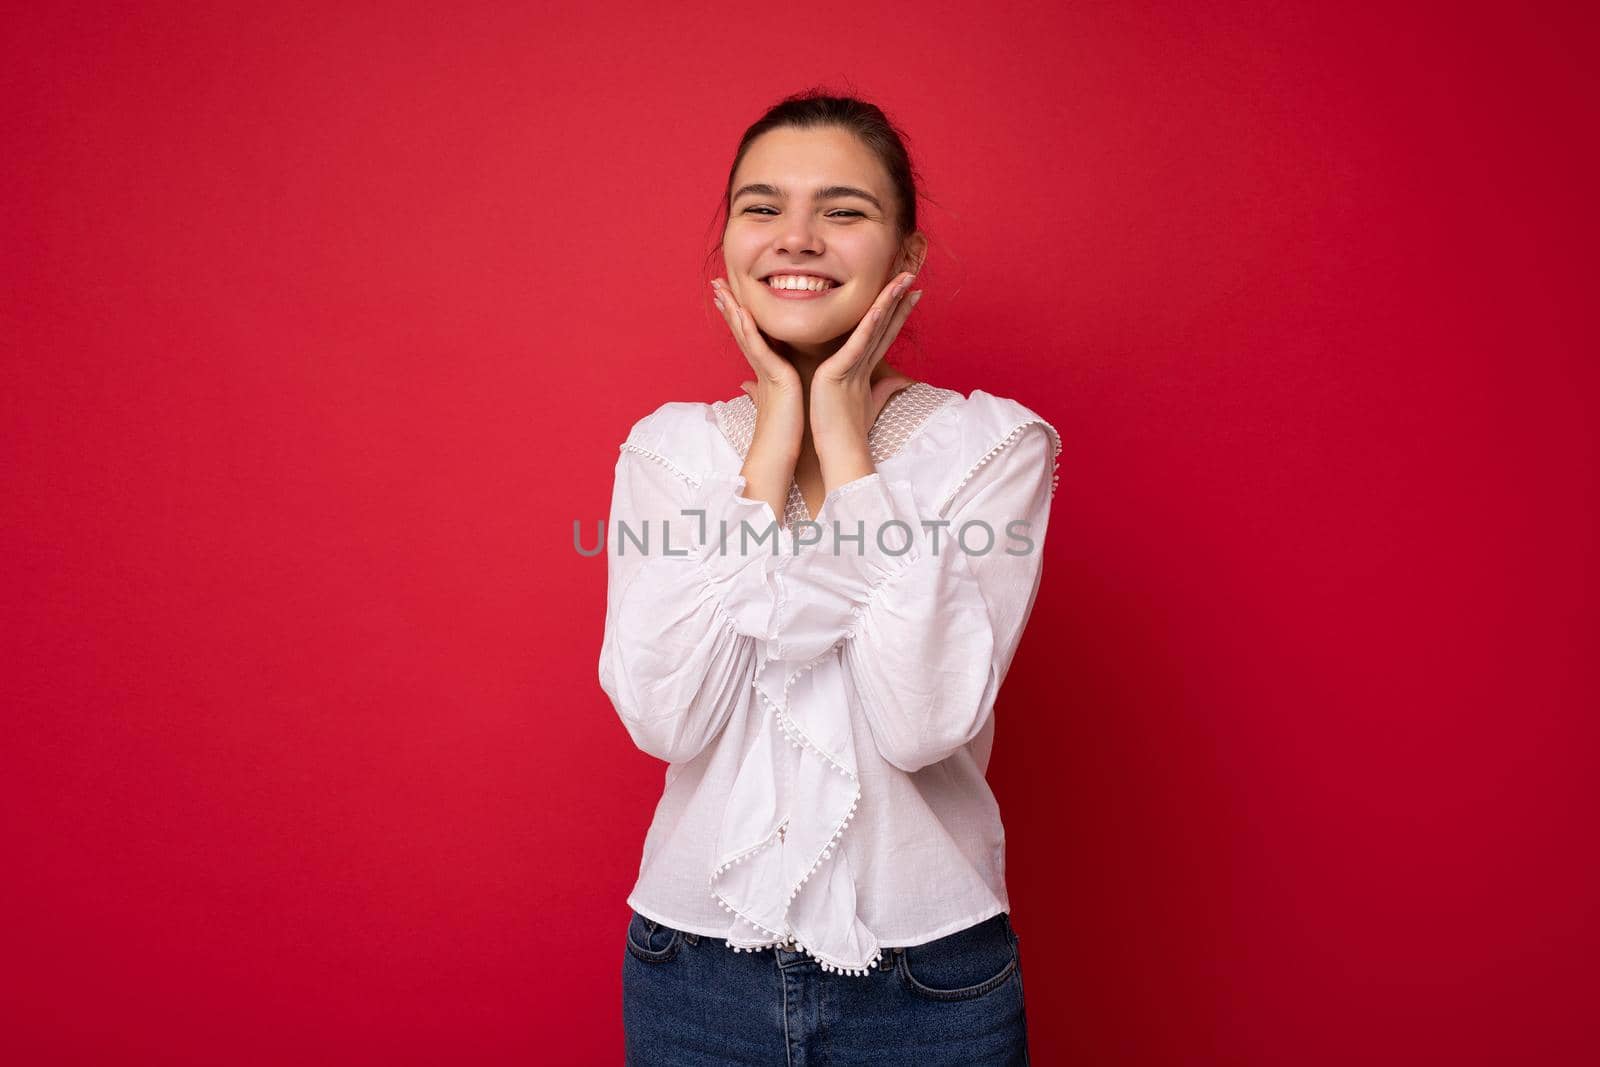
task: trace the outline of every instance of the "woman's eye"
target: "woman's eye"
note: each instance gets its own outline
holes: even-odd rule
[[[838,209],[829,213],[829,217],[841,216],[848,217],[852,216],[863,217],[863,213],[850,209]],[[762,213],[777,214],[772,209],[762,206],[754,206],[744,209],[744,213]]]

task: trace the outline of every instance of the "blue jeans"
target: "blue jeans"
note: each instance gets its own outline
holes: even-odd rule
[[[623,962],[623,1010],[627,1064],[637,1067],[722,1067],[733,1064],[791,1067],[868,1064],[874,1067],[1029,1064],[1018,939],[1005,913],[924,945],[884,949],[882,963],[865,977],[828,973],[806,954],[781,947],[754,952],[733,952],[722,939],[682,932],[630,911]]]

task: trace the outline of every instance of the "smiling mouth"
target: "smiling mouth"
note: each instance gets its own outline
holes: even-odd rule
[[[823,297],[840,287],[839,283],[826,279],[809,278],[802,283],[789,280],[782,286],[774,285],[770,279],[775,277],[784,279],[784,275],[775,275],[761,280],[761,284],[773,295],[781,299],[813,299]]]

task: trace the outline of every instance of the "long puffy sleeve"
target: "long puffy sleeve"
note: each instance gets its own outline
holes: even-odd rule
[[[841,655],[880,753],[892,765],[910,773],[944,759],[975,738],[987,722],[1033,606],[1042,575],[1042,554],[1054,484],[1057,437],[1041,419],[1021,424],[979,461],[951,498],[945,519],[918,505],[909,481],[889,481],[879,471],[833,489],[820,510],[821,540],[805,546],[779,573],[784,587],[779,635],[785,657],[805,661],[842,641]]]
[[[668,458],[635,444],[633,435],[620,448],[607,531],[607,607],[598,678],[637,747],[671,764],[693,759],[717,736],[743,693],[751,687],[760,654],[758,640],[770,637],[774,623],[773,572],[779,540],[775,514],[767,503],[742,497],[745,477],[712,472],[693,476],[678,469]]]

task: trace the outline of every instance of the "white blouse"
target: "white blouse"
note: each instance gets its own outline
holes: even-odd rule
[[[995,701],[1035,602],[1061,444],[1055,428],[1022,404],[975,389],[969,397],[917,381],[892,395],[868,436],[876,471],[828,492],[814,527],[798,485],[791,485],[781,525],[769,504],[741,496],[755,411],[749,395],[715,403],[667,402],[635,424],[619,451],[608,531],[608,592],[598,678],[636,746],[669,764],[628,905],[645,917],[752,952],[777,945],[804,950],[832,972],[868,975],[885,947],[923,944],[1010,910],[1004,877],[1004,828],[985,776],[993,741]]]

